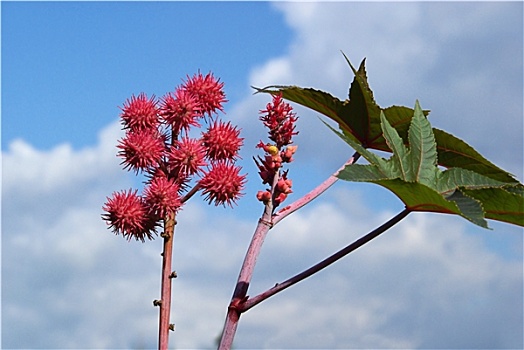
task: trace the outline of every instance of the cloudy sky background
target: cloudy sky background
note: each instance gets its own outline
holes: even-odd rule
[[[195,196],[180,213],[175,240],[174,267],[180,277],[173,284],[172,320],[178,330],[171,334],[171,348],[210,348],[219,334],[242,259],[262,208],[254,197],[261,186],[251,157],[258,152],[253,146],[266,135],[257,115],[269,100],[268,96],[252,94],[251,85],[291,84],[322,89],[344,99],[352,76],[340,51],[344,51],[356,66],[366,56],[369,81],[379,106],[414,105],[416,98],[430,114],[432,124],[465,140],[485,156],[523,181],[523,2],[436,3],[267,3],[263,2],[49,3],[2,2],[2,348],[156,348],[158,309],[151,305],[160,293],[161,239],[145,243],[129,242],[110,233],[100,218],[103,201],[114,191],[141,185],[132,175],[120,169],[115,146],[122,134],[118,122],[119,106],[134,93],[162,96],[176,87],[186,75],[211,71],[224,82],[229,101],[225,117],[242,126],[245,139],[242,164],[250,179],[245,195],[234,210],[209,206]],[[321,273],[262,303],[242,316],[235,343],[235,348],[523,348],[523,243],[521,227],[490,221],[493,231],[481,229],[458,217],[416,213],[376,240]],[[320,198],[283,221],[270,232],[259,259],[249,294],[255,295],[311,265],[358,238],[402,210],[401,202],[381,187],[366,184],[339,182]],[[299,149],[289,174],[294,181],[294,201],[336,170],[353,152],[326,129],[315,114],[297,106],[299,135],[296,139]]]

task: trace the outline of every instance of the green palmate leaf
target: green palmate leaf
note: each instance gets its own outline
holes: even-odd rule
[[[415,108],[414,115],[412,119],[408,134],[409,143],[411,148],[410,158],[413,171],[415,177],[414,181],[433,187],[435,182],[437,159],[436,142],[429,122],[423,115],[417,100]],[[385,119],[383,122],[388,123]]]
[[[389,123],[385,122],[386,118],[382,112],[381,117],[384,126],[383,133],[387,144],[393,153],[392,162],[392,167],[394,175],[406,181],[414,181],[413,167],[410,161],[409,152],[402,139],[394,128]]]
[[[433,189],[419,183],[407,183],[395,178],[395,180],[383,180],[374,182],[390,190],[398,196],[403,202],[407,208],[413,211],[442,213],[459,215],[475,224],[484,228],[488,228],[480,203],[473,200],[468,200],[465,198],[461,198],[457,195],[446,198]],[[455,192],[460,194],[460,191]]]
[[[366,182],[376,182],[380,180],[389,180],[390,176],[389,172],[383,170],[383,168],[375,165],[369,165],[355,164],[351,168],[347,168],[339,173],[338,177],[343,178],[348,180]]]
[[[408,130],[414,112],[411,108],[400,106],[393,106],[385,108],[379,107],[374,98],[372,90],[369,86],[365,66],[365,58],[356,70],[348,58],[344,56],[354,76],[349,91],[349,99],[342,101],[326,92],[309,88],[302,88],[295,86],[270,86],[261,89],[255,88],[259,92],[275,94],[282,93],[284,98],[312,109],[324,115],[338,123],[340,129],[347,137],[357,141],[366,148],[392,152],[384,137],[382,129],[382,122],[380,116],[382,112],[389,123],[397,132],[405,145],[409,144],[408,135]],[[512,175],[494,165],[483,157],[465,142],[439,129],[432,129],[437,146],[437,155],[438,164],[448,168],[457,167],[468,169],[500,181],[517,184],[518,182]],[[428,115],[429,111],[423,111],[424,115]]]
[[[472,222],[484,228],[489,228],[485,219],[485,213],[480,202],[466,195],[464,195],[461,191],[457,190],[451,195],[446,198],[449,201],[454,202],[459,209],[460,210],[460,214]]]
[[[437,167],[437,148],[433,131],[429,122],[424,116],[417,101],[408,132],[409,148],[405,146],[402,139],[383,114],[381,116],[383,136],[388,146],[394,154],[388,159],[382,158],[369,151],[352,138],[337,132],[347,143],[369,161],[370,165],[348,165],[337,176],[343,180],[372,182],[389,189],[403,201],[407,208],[413,211],[427,211],[460,215],[475,224],[487,228],[486,218],[497,220],[524,226],[523,187],[492,178],[467,169],[453,168],[442,171]]]
[[[461,190],[467,195],[479,201],[483,204],[483,208],[485,212],[485,217],[489,219],[505,222],[521,226],[524,226],[524,202],[523,189],[522,185],[514,187],[494,188],[486,188],[478,190]]]
[[[325,125],[341,138],[349,144],[361,155],[372,164],[376,164],[382,167],[390,167],[385,160],[372,152],[369,151],[364,147],[353,137],[351,137],[345,133],[342,133],[334,129],[328,124],[322,121]]]
[[[510,193],[518,195],[522,197],[524,197],[524,186],[518,185],[519,186],[510,187],[506,188],[506,191],[510,192]],[[524,206],[524,202],[522,205]]]
[[[436,184],[436,190],[442,194],[451,193],[457,188],[476,190],[492,187],[498,187],[506,185],[508,184],[479,174],[473,171],[459,168],[450,168],[443,172],[439,172]],[[512,188],[508,186],[508,190]]]
[[[437,142],[439,164],[448,168],[457,167],[471,170],[497,180],[509,183],[519,184],[518,182],[512,175],[496,166],[481,155],[472,147],[462,140],[446,132],[436,128],[432,128]]]
[[[355,76],[354,80],[351,84],[349,92],[349,100],[347,104],[346,113],[342,118],[346,129],[342,125],[343,130],[348,131],[354,135],[361,143],[367,147],[371,147],[372,142],[380,132],[376,132],[380,130],[380,114],[381,110],[374,100],[373,94],[369,86],[365,69],[365,58],[357,71],[345,55],[344,56]]]

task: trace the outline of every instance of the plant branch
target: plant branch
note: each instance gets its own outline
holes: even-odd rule
[[[238,309],[238,306],[247,299],[247,293],[257,259],[260,253],[263,243],[268,232],[273,226],[272,220],[273,204],[273,196],[276,185],[280,177],[280,171],[277,171],[274,176],[270,191],[272,200],[265,204],[264,212],[258,223],[247,251],[241,268],[237,282],[227,314],[219,346],[219,350],[229,350],[231,348],[241,314]]]
[[[219,350],[229,350],[231,348],[238,324],[240,316],[247,298],[247,293],[252,276],[256,261],[267,233],[274,225],[287,216],[313,200],[325,191],[338,180],[336,173],[330,177],[316,188],[303,197],[282,209],[273,215],[273,203],[275,188],[280,177],[280,172],[276,171],[271,188],[271,196],[272,200],[267,203],[265,207],[264,213],[260,219],[245,257],[227,314],[219,346]],[[360,155],[356,152],[337,172],[343,169],[346,165],[350,165],[357,161]]]
[[[302,197],[298,199],[294,202],[278,211],[273,217],[273,225],[275,225],[283,219],[289,215],[312,201],[324,192],[334,184],[338,179],[336,175],[338,172],[345,168],[345,166],[353,164],[359,159],[360,155],[359,153],[355,152],[349,160],[339,169],[332,175],[327,178],[327,179],[314,189]]]
[[[197,182],[197,184],[195,184],[191,190],[187,192],[181,200],[181,203],[185,203],[188,200],[199,190],[200,190],[200,186]]]
[[[161,235],[164,240],[164,244],[162,258],[161,297],[160,302],[156,301],[156,304],[160,307],[159,326],[159,339],[158,350],[164,350],[168,348],[169,331],[174,329],[174,325],[170,324],[171,291],[171,279],[177,275],[171,271],[172,261],[172,255],[174,235],[174,228],[176,224],[175,213],[173,212],[168,215],[164,221],[164,233]]]
[[[350,253],[374,239],[406,217],[411,212],[407,207],[404,210],[379,227],[332,255],[308,269],[296,275],[281,283],[276,284],[274,287],[252,298],[247,299],[239,305],[239,312],[241,313],[246,311],[268,298],[309,277],[332,264]]]

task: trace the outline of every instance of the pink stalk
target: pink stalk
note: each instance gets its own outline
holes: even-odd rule
[[[244,312],[272,296],[311,276],[344,257],[350,253],[364,245],[380,235],[392,227],[406,217],[411,212],[407,207],[404,210],[382,225],[354,242],[313,266],[281,283],[276,284],[275,286],[260,294],[247,300],[241,305],[240,312]]]
[[[176,223],[175,214],[171,213],[164,221],[164,232],[162,236],[164,239],[164,243],[162,267],[161,290],[161,298],[160,302],[156,301],[156,304],[160,307],[159,324],[159,339],[158,350],[168,350],[169,332],[170,330],[174,330],[174,325],[170,324],[171,291],[171,279],[176,277],[176,273],[171,271],[172,261],[172,255],[174,235],[174,227]]]
[[[219,346],[220,350],[227,350],[231,349],[241,313],[238,308],[247,298],[247,293],[257,259],[260,253],[263,243],[268,232],[273,225],[271,221],[272,220],[273,204],[270,200],[265,206],[264,212],[258,223],[250,244],[246,253],[232,298],[226,317],[225,323]],[[277,171],[274,176],[271,190],[272,196],[281,172]]]
[[[240,305],[247,299],[247,292],[256,262],[258,256],[267,233],[271,227],[271,223],[264,219],[265,215],[260,219],[247,252],[238,279],[227,314],[221,340],[219,345],[219,349],[224,350],[229,350],[231,348],[238,324],[241,312],[239,310]]]
[[[337,172],[313,190],[288,206],[282,209],[274,215],[272,215],[272,206],[271,202],[266,205],[263,215],[258,224],[249,247],[247,251],[228,310],[218,350],[229,350],[231,349],[241,313],[245,311],[244,304],[247,300],[247,293],[256,262],[258,256],[265,238],[268,232],[274,225],[293,212],[307,204],[316,198],[334,184],[338,179],[335,175],[347,165],[353,164],[359,158],[359,154],[355,153]],[[280,175],[276,173],[271,190],[273,191]]]
[[[283,208],[276,213],[273,217],[273,225],[275,225],[283,219],[289,215],[312,201],[329,188],[339,179],[335,176],[348,165],[354,164],[360,157],[359,153],[355,152],[352,157],[337,170],[334,174],[330,176],[322,183],[314,189],[308,193],[291,204]]]

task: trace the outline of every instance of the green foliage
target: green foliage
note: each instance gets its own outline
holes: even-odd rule
[[[408,144],[408,130],[413,114],[413,109],[401,106],[391,106],[383,109],[376,103],[368,83],[365,67],[365,59],[356,70],[344,55],[354,75],[349,92],[349,99],[342,101],[326,92],[309,88],[303,88],[295,86],[269,86],[261,89],[255,88],[259,92],[264,92],[273,94],[282,93],[284,98],[314,110],[324,115],[338,123],[340,130],[348,137],[359,143],[366,148],[390,152],[391,151],[382,134],[381,123],[381,114],[382,112],[389,123],[398,133],[404,144]],[[518,184],[518,182],[512,175],[501,169],[486,159],[465,142],[448,133],[438,129],[433,129],[436,144],[438,164],[447,168],[458,167],[471,170],[499,181]],[[424,111],[424,116],[428,115],[430,111]]]
[[[364,181],[378,184],[390,190],[400,198],[409,210],[445,213],[459,215],[480,226],[488,228],[485,218],[497,220],[524,226],[523,197],[516,184],[499,181],[473,171],[461,168],[452,168],[442,171],[437,165],[437,150],[434,132],[417,102],[408,131],[409,148],[405,145],[398,132],[391,125],[383,113],[381,115],[381,127],[386,144],[394,152],[389,159],[384,159],[369,151],[352,138],[337,132],[345,141],[371,163],[366,165],[356,164],[347,166],[338,174],[339,178],[350,181]]]
[[[349,98],[343,101],[323,91],[295,86],[269,86],[261,89],[255,88],[259,92],[281,95],[286,99],[302,105],[323,114],[338,124],[340,132],[330,128],[369,161],[369,165],[354,164],[347,167],[337,175],[344,180],[373,182],[387,188],[397,195],[410,210],[446,213],[459,215],[480,226],[487,228],[486,218],[524,226],[524,187],[510,174],[490,162],[464,141],[444,131],[432,127],[427,119],[428,111],[423,111],[417,103],[414,109],[401,106],[380,107],[376,102],[368,83],[364,59],[357,70],[344,55],[354,77],[349,90]],[[372,149],[394,153],[389,159],[384,159],[367,150]],[[439,166],[448,169],[443,172]]]

